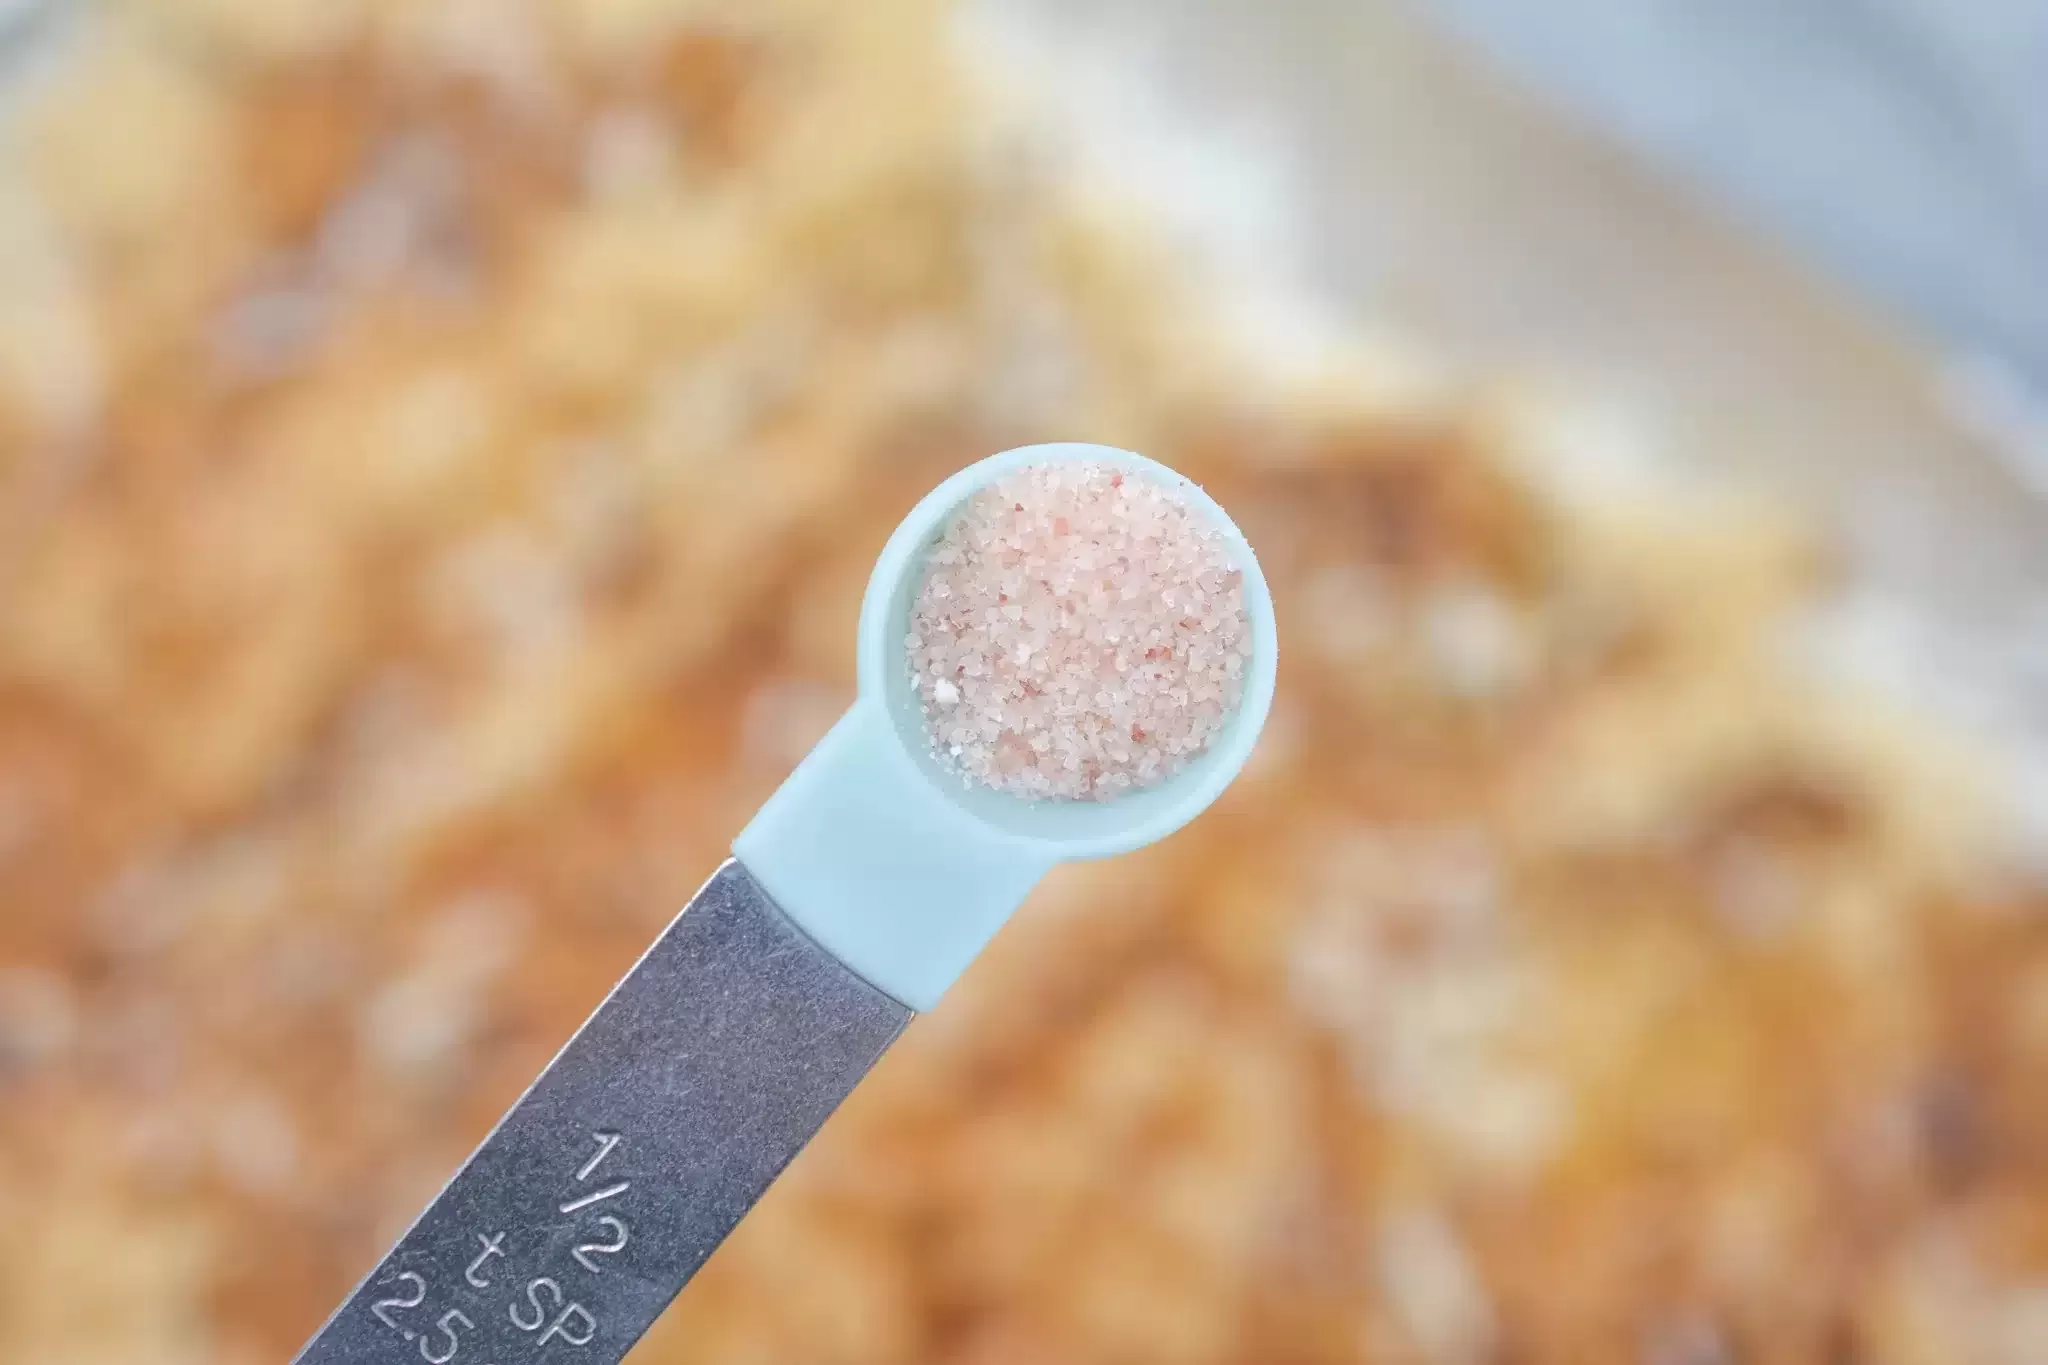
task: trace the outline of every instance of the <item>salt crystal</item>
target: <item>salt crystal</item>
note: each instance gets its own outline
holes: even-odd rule
[[[1251,631],[1228,539],[1177,491],[1153,478],[1088,463],[1024,469],[1004,476],[972,498],[929,555],[905,643],[936,757],[967,780],[1030,799],[1104,800],[1167,780],[1202,753],[1242,700],[1243,659],[1252,653]],[[1143,641],[1147,676],[1130,676],[1131,658],[1105,645]]]

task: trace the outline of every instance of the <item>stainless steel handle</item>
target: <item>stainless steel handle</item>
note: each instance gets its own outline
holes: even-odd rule
[[[521,1365],[544,1361],[616,1365],[908,1022],[912,1012],[862,980],[796,930],[738,862],[728,860],[657,940],[389,1253],[297,1357],[298,1365]]]

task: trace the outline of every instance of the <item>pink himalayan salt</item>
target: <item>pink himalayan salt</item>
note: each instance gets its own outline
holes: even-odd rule
[[[1252,642],[1239,571],[1225,536],[1173,488],[1145,475],[1097,463],[1034,466],[1008,474],[972,497],[932,550],[911,614],[906,656],[929,729],[934,756],[965,779],[1028,799],[1104,800],[1169,779],[1202,752],[1239,705]]]

